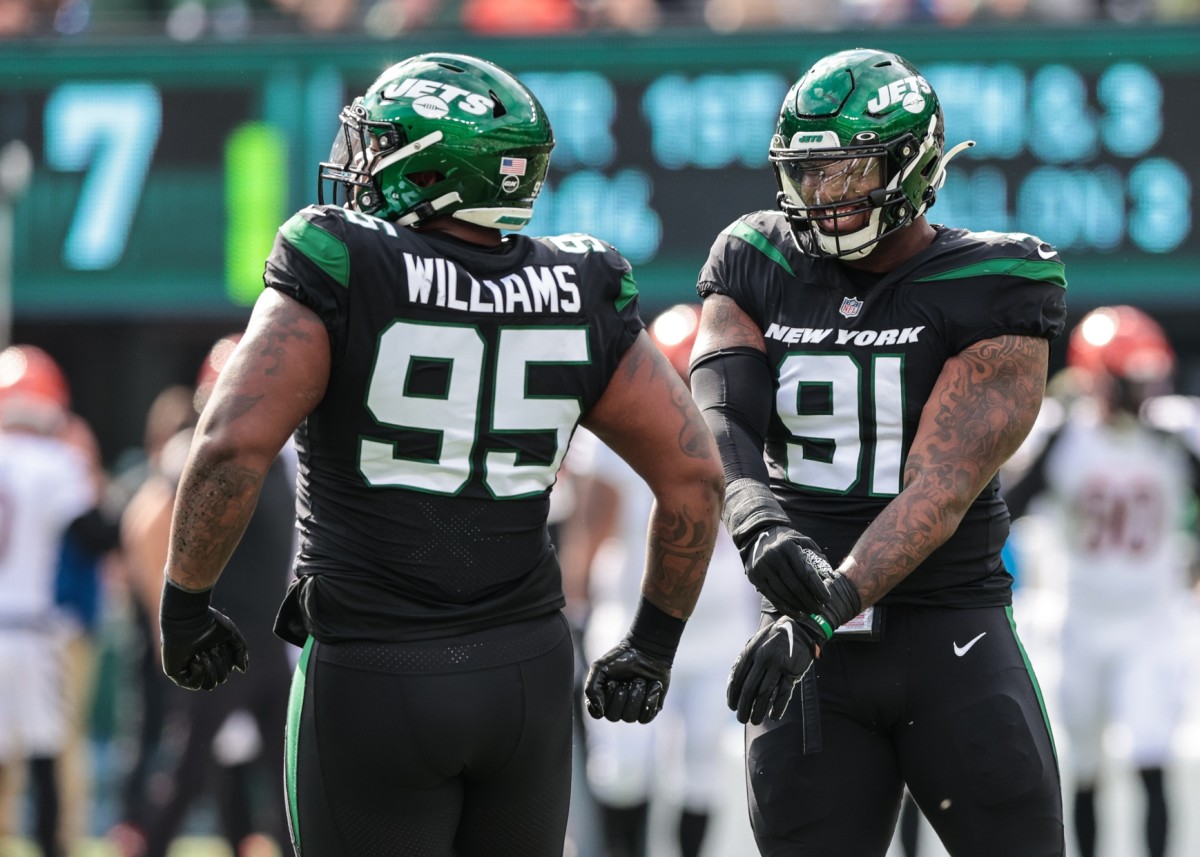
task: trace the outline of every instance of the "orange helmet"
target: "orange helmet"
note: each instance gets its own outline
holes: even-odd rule
[[[70,402],[69,387],[65,376],[58,364],[49,354],[37,346],[27,345],[12,345],[0,352],[0,423],[9,427],[22,427],[45,433],[54,433],[63,425]]]
[[[194,405],[197,412],[202,411],[209,398],[221,372],[242,337],[242,332],[233,332],[216,341],[209,351],[201,365],[197,378],[194,399]]]
[[[1161,326],[1146,313],[1132,306],[1122,305],[1095,309],[1086,315],[1072,331],[1069,341],[1067,359],[1068,365],[1096,375],[1102,372],[1124,381],[1143,383],[1159,383],[1167,380],[1175,368],[1175,354]]]
[[[0,352],[0,398],[12,395],[23,395],[44,400],[65,409],[70,403],[69,389],[66,377],[54,359],[44,349],[31,345],[12,345]]]
[[[687,378],[691,352],[699,329],[700,315],[700,306],[693,304],[677,304],[657,316],[649,327],[650,338],[662,353],[666,356],[682,377]]]

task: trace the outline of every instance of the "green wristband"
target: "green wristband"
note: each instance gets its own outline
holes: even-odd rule
[[[825,636],[825,640],[830,640],[834,634],[834,628],[822,615],[810,612],[809,617],[821,630]]]

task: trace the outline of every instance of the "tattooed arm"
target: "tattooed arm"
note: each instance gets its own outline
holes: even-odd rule
[[[658,714],[669,685],[671,665],[685,624],[698,599],[718,530],[723,497],[723,476],[715,443],[681,377],[643,331],[627,351],[602,396],[581,422],[617,453],[645,480],[655,497],[649,523],[641,600],[626,637],[591,664],[584,686],[587,709],[592,717],[625,722],[649,722]]]
[[[723,494],[722,472],[714,441],[682,379],[643,331],[627,351],[602,397],[581,422],[617,453],[646,481],[656,497],[648,533],[643,595],[668,615],[686,620],[698,598],[718,530]]]
[[[263,479],[287,438],[324,395],[330,367],[329,344],[326,329],[315,313],[273,289],[266,289],[256,304],[245,335],[223,370],[200,419],[175,501],[166,570],[167,579],[184,590],[199,591],[213,586],[237,545],[254,510]]]
[[[865,607],[880,599],[954,533],[972,502],[1026,437],[1038,413],[1045,390],[1049,345],[1045,339],[1009,335],[981,341],[947,361],[924,410],[906,462],[903,490],[866,529],[838,570],[854,583]]]

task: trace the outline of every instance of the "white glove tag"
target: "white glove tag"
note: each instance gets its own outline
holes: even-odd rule
[[[835,630],[835,636],[846,636],[864,639],[878,639],[882,629],[881,615],[872,605],[853,618],[844,623]]]

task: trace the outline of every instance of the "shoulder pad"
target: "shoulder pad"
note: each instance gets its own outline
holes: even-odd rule
[[[295,214],[279,228],[279,237],[288,245],[320,268],[342,286],[348,286],[350,273],[350,254],[346,241],[346,218],[339,214],[344,210],[331,206],[308,206]]]
[[[548,236],[543,236],[533,239],[547,243],[564,252],[584,254],[613,252],[619,254],[615,247],[607,242],[590,234],[579,232]]]
[[[971,233],[976,239],[992,246],[1000,255],[1036,259],[1061,261],[1055,248],[1038,237],[1027,233],[1013,232],[982,231]]]
[[[788,256],[789,246],[793,240],[781,215],[777,216],[778,212],[758,211],[740,217],[723,230],[718,240],[728,243],[728,238],[733,238],[753,249],[784,269],[790,275],[795,275],[794,267]]]

